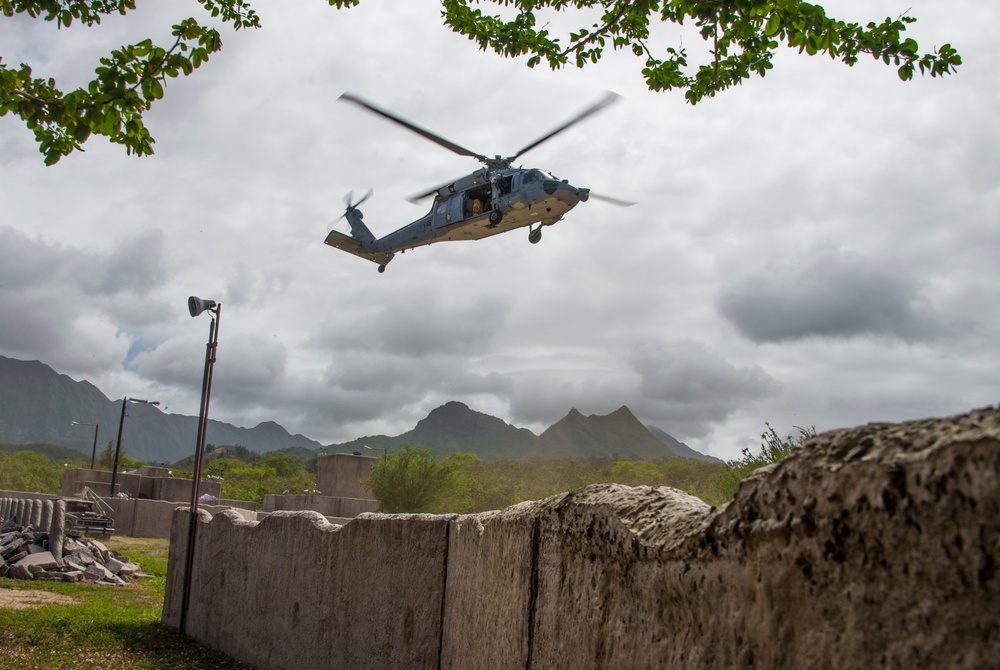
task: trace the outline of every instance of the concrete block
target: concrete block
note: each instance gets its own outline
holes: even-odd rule
[[[84,578],[84,574],[82,570],[69,570],[61,573],[62,581],[70,583],[76,583],[81,582]]]
[[[243,521],[237,514],[218,513],[210,523],[199,522],[196,536],[191,605],[185,632],[201,641],[257,667],[274,669],[393,668],[438,668],[448,524],[452,516],[406,515],[357,519],[336,529],[315,512],[275,512],[258,524]],[[183,565],[189,516],[179,513],[174,518],[164,624],[178,627],[182,592],[175,580],[183,581]],[[277,555],[305,558],[287,564],[287,570],[275,571],[282,562],[267,559]],[[309,639],[309,645],[291,642]]]
[[[95,563],[87,567],[83,574],[88,581],[94,581],[109,580],[114,575],[107,570],[103,565],[95,562]]]
[[[24,501],[23,514],[23,518],[19,519],[22,526],[28,526],[32,525],[32,520],[34,515],[35,503],[34,499],[27,499]]]
[[[30,553],[15,563],[25,567],[37,566],[43,569],[47,569],[57,567],[57,563],[52,553],[48,551],[43,550],[35,553]]]
[[[74,562],[84,566],[92,565],[96,560],[96,558],[92,552],[86,547],[75,547],[68,555]]]
[[[52,518],[49,529],[49,547],[57,562],[62,564],[63,551],[65,536],[66,514],[66,504],[65,500],[59,499],[54,504]]]
[[[99,559],[102,564],[106,564],[111,556],[106,546],[98,540],[94,539],[90,541],[91,550],[96,549],[95,557]]]
[[[139,564],[132,562],[125,562],[116,574],[123,579],[129,579],[136,575],[141,570],[141,566]]]
[[[42,507],[42,512],[39,521],[38,527],[42,529],[46,530],[50,527],[54,506],[53,500],[43,500]]]
[[[118,575],[120,571],[124,566],[125,564],[114,557],[110,557],[105,563],[105,568],[113,574]]]
[[[448,566],[442,641],[441,668],[459,670],[478,668],[521,670],[528,667],[530,630],[534,600],[534,561],[537,550],[537,503],[527,503],[507,510],[460,517],[453,522],[449,533]],[[488,594],[489,605],[484,607],[484,594]]]
[[[33,501],[31,513],[31,525],[36,528],[44,528],[41,524],[41,520],[43,516],[43,501],[37,499]]]
[[[27,567],[16,565],[9,565],[8,570],[5,576],[12,579],[33,580],[34,576]]]
[[[34,574],[37,581],[46,581],[61,582],[65,581],[61,572],[54,572],[45,570],[41,570]]]
[[[86,569],[87,565],[77,562],[70,558],[64,558],[65,567],[71,571],[79,571],[82,573]]]
[[[20,533],[10,533],[7,537],[9,538],[6,543],[0,546],[0,556],[12,563],[13,561],[10,557],[19,552],[26,551],[22,547],[26,544],[25,540],[21,537]]]
[[[22,559],[28,555],[28,551],[21,550],[14,554],[5,558],[6,562],[11,565],[15,564]]]

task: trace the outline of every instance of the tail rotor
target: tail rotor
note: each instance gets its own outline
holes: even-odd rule
[[[370,198],[374,192],[372,188],[367,193],[356,202],[353,202],[353,191],[352,191],[345,195],[344,199],[346,207],[345,212],[334,221],[339,221],[344,218],[350,213],[356,212],[358,207]],[[363,216],[361,212],[357,212],[359,216]]]

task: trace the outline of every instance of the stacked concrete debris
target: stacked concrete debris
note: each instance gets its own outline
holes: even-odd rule
[[[65,533],[65,501],[22,500],[12,505],[3,505],[3,509],[14,512],[0,519],[0,576],[18,579],[73,582],[87,582],[109,585],[122,585],[139,573],[140,566],[114,550],[110,550],[100,541],[83,537],[67,537]],[[41,514],[34,514],[37,508]],[[25,523],[18,522],[23,518]]]

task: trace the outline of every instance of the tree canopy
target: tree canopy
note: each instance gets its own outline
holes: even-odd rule
[[[435,505],[452,490],[456,482],[456,473],[463,461],[452,459],[442,459],[434,456],[429,448],[415,447],[407,443],[398,450],[388,454],[384,461],[373,466],[369,479],[364,483],[379,502],[379,510],[388,513],[435,511]]]
[[[642,63],[642,74],[652,91],[681,90],[693,105],[755,75],[764,76],[773,66],[773,55],[782,44],[813,56],[821,52],[852,66],[863,53],[896,67],[899,78],[909,81],[917,71],[935,77],[954,72],[962,57],[947,42],[933,51],[921,53],[917,42],[902,35],[915,18],[906,16],[860,25],[828,17],[823,7],[798,0],[441,0],[443,23],[477,43],[479,47],[509,57],[526,56],[529,68],[544,62],[555,69],[571,64],[581,67],[599,61],[607,50],[632,52]],[[128,154],[152,155],[154,140],[143,123],[143,113],[164,96],[166,79],[189,75],[223,47],[220,32],[206,23],[230,24],[235,30],[261,27],[258,15],[246,0],[197,0],[207,14],[182,20],[171,28],[172,43],[157,45],[149,38],[113,50],[96,66],[94,79],[85,86],[64,94],[52,78],[38,77],[27,62],[13,69],[0,57],[0,117],[10,113],[21,118],[33,133],[48,166],[77,149],[94,133],[124,146]],[[0,0],[0,9],[7,18],[20,15],[56,23],[61,28],[98,25],[103,17],[135,10],[135,0]],[[691,22],[709,47],[705,62],[691,62],[683,46],[652,47],[666,24],[682,25]],[[583,26],[561,36],[551,34],[546,24],[538,28],[536,12],[563,12]],[[326,0],[340,10],[358,5],[361,0]],[[493,6],[495,12],[481,10],[481,5]]]

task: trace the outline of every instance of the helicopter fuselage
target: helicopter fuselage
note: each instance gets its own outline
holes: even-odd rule
[[[456,154],[476,159],[485,166],[461,179],[429,190],[410,199],[414,202],[433,195],[435,201],[427,215],[381,238],[376,238],[363,222],[363,213],[357,208],[371,195],[371,191],[355,203],[348,194],[344,216],[352,227],[350,236],[332,229],[324,243],[379,264],[379,272],[383,272],[396,253],[441,241],[476,240],[528,226],[530,243],[540,242],[542,227],[554,224],[580,202],[587,201],[591,196],[590,189],[575,187],[539,169],[513,167],[513,163],[522,155],[607,107],[618,99],[617,94],[610,93],[569,120],[509,156],[496,155],[492,158],[468,149],[350,93],[343,93],[340,98],[405,128]],[[595,198],[626,206],[633,204],[594,194]]]
[[[352,227],[350,236],[332,230],[324,243],[377,263],[381,272],[396,253],[441,241],[475,240],[529,226],[529,240],[534,243],[540,239],[541,227],[554,224],[579,203],[589,199],[590,189],[575,187],[541,170],[530,168],[511,168],[496,170],[483,168],[461,179],[441,187],[436,193],[430,212],[419,219],[377,240],[362,221],[364,215],[355,207],[349,207],[346,216]]]

